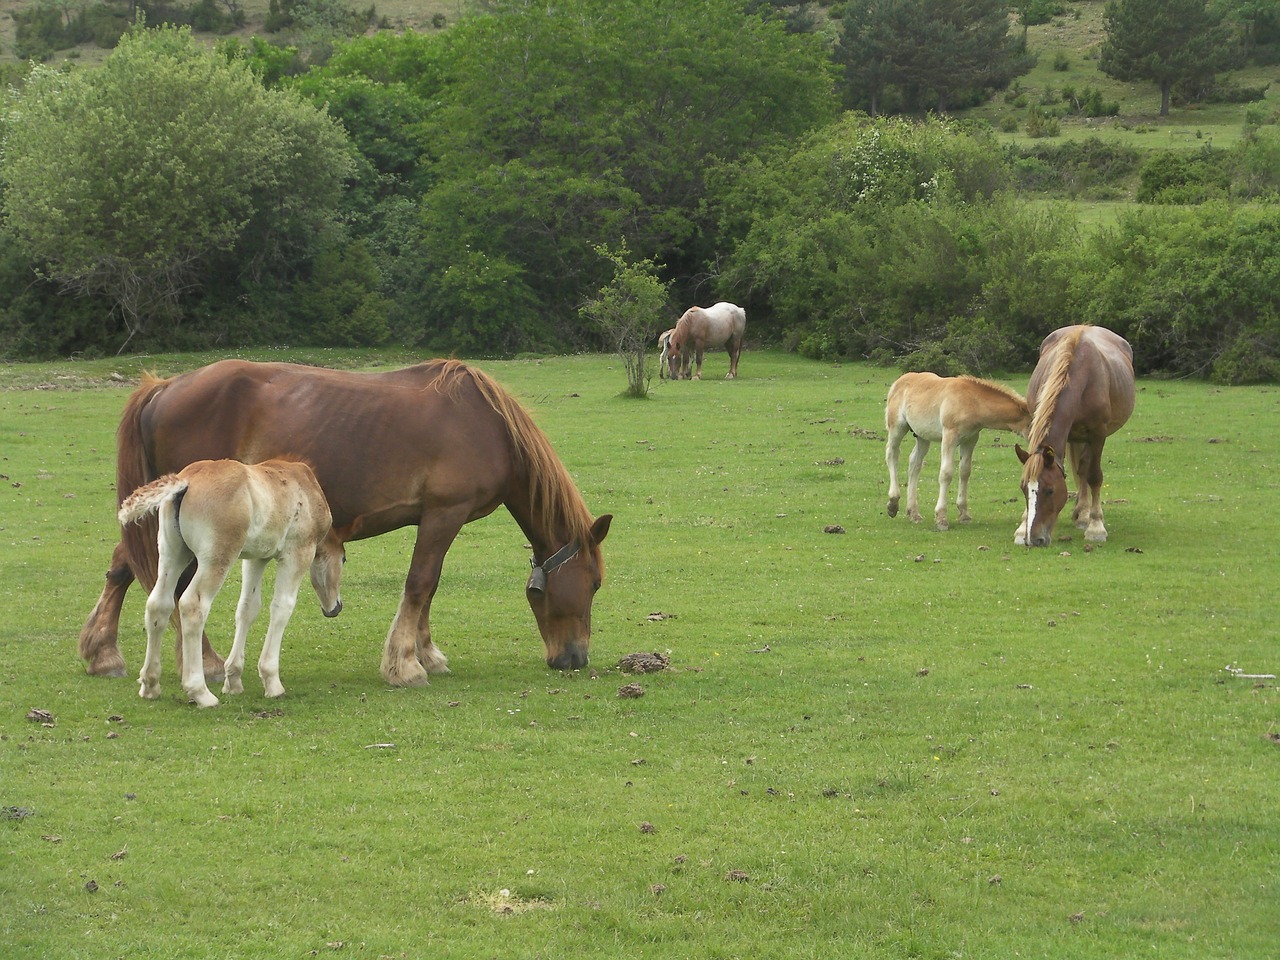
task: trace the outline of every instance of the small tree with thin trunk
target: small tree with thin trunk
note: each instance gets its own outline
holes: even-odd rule
[[[657,336],[661,319],[668,306],[668,286],[656,277],[657,266],[652,259],[632,260],[624,239],[617,251],[608,245],[596,245],[595,251],[614,265],[614,278],[599,290],[597,296],[581,306],[581,314],[595,324],[623,362],[628,382],[626,397],[646,398],[652,374],[648,361],[647,347]]]

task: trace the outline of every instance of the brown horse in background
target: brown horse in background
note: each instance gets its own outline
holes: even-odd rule
[[[544,434],[512,396],[481,371],[455,360],[434,361],[391,372],[356,373],[289,364],[225,360],[167,380],[147,378],[127,403],[117,435],[117,494],[120,502],[138,486],[199,459],[236,459],[250,464],[281,456],[309,462],[330,504],[334,531],[342,542],[372,537],[409,525],[419,528],[403,593],[385,643],[381,674],[393,685],[422,685],[430,673],[447,672],[446,659],[432,641],[428,616],[446,552],[463,525],[505,506],[531,544],[533,570],[525,591],[544,641],[547,664],[555,669],[580,668],[588,662],[592,601],[605,573],[600,547],[613,518],[607,514],[593,520],[570,476]],[[91,674],[124,675],[117,637],[121,604],[135,576],[149,591],[157,575],[156,523],[146,521],[124,527],[102,594],[81,633],[79,649]],[[222,676],[222,664],[205,641],[206,672],[214,678]]]
[[[1048,545],[1055,523],[1068,498],[1063,452],[1070,459],[1077,486],[1077,501],[1073,516],[1076,526],[1084,528],[1086,541],[1104,542],[1107,538],[1101,505],[1102,455],[1105,440],[1128,420],[1135,406],[1135,381],[1130,344],[1116,333],[1100,326],[1079,325],[1056,329],[1041,343],[1040,358],[1028,385],[1027,400],[1034,416],[1027,436],[1029,452],[1017,446],[1016,452],[1023,465],[1021,485],[1026,504],[1023,519],[1015,534],[1015,544],[1033,546]]]
[[[938,499],[934,510],[937,530],[948,531],[947,504],[949,485],[955,473],[958,453],[959,479],[957,494],[958,521],[969,522],[968,487],[974,451],[982,429],[1009,430],[1025,436],[1030,420],[1027,402],[1020,394],[1001,384],[969,376],[942,377],[928,371],[903,374],[891,385],[886,402],[886,460],[890,481],[887,513],[892,519],[898,512],[900,493],[898,470],[900,444],[909,431],[916,437],[910,457],[907,496],[908,518],[919,523],[918,486],[923,463],[932,442],[941,443]]]

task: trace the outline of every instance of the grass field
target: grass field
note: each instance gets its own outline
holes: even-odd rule
[[[884,515],[883,398],[894,371],[748,350],[737,382],[723,382],[724,355],[709,358],[704,383],[656,384],[650,401],[624,401],[621,364],[600,355],[482,363],[536,414],[596,512],[615,512],[588,672],[548,672],[522,590],[529,563],[520,531],[503,511],[464,529],[447,560],[432,626],[454,672],[421,689],[390,690],[378,675],[379,654],[408,562],[407,532],[349,545],[342,617],[327,622],[306,592],[283,642],[284,700],[265,700],[252,670],[243,695],[207,712],[182,704],[168,648],[162,700],[140,701],[135,680],[87,677],[74,639],[97,596],[113,542],[113,430],[130,380],[144,366],[172,374],[209,356],[0,367],[0,605],[0,954],[7,957],[1048,957],[1271,958],[1280,926],[1280,704],[1275,683],[1227,673],[1277,673],[1274,442],[1280,390],[1143,381],[1134,418],[1106,449],[1108,543],[1091,550],[1068,528],[1051,548],[1031,551],[1011,545],[1019,510],[1011,439],[991,433],[979,445],[972,487],[973,523],[945,533]],[[125,605],[121,643],[132,674],[141,666],[143,596],[135,590]],[[624,653],[669,651],[671,670],[633,678],[615,668]],[[237,588],[229,582],[209,622],[225,652]],[[374,356],[328,352],[303,359],[360,367]],[[921,488],[927,506],[936,494],[936,450]],[[647,691],[637,700],[617,696],[634,679]],[[249,642],[255,660],[266,617]]]

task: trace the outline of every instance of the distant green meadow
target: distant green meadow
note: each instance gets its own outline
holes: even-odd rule
[[[599,355],[479,363],[524,402],[556,446],[593,513],[614,512],[588,670],[549,672],[523,591],[529,550],[505,510],[465,528],[450,552],[433,609],[433,632],[454,671],[419,689],[389,689],[377,666],[407,568],[411,530],[349,545],[341,617],[326,621],[306,585],[282,645],[283,699],[266,700],[251,666],[242,695],[204,712],[183,703],[168,639],[161,700],[139,700],[144,595],[130,592],[120,630],[129,679],[86,676],[75,639],[98,595],[114,541],[114,428],[132,381],[144,367],[166,375],[215,358],[183,356],[0,367],[0,955],[7,957],[1046,957],[1270,958],[1280,938],[1280,702],[1275,675],[1280,389],[1142,380],[1134,419],[1105,448],[1107,544],[1087,547],[1065,511],[1050,549],[1014,547],[1020,504],[1012,437],[986,433],[975,455],[970,522],[946,533],[886,515],[883,402],[895,370],[748,350],[732,383],[723,353],[708,356],[702,382],[654,382],[648,401],[627,400],[621,362]],[[412,358],[316,351],[273,355],[355,367],[406,363]],[[215,645],[228,648],[238,584],[233,574],[209,618]],[[631,676],[616,667],[626,653],[666,652],[670,670]],[[926,517],[938,491],[936,446],[920,484]],[[265,610],[248,643],[253,664],[267,623]]]

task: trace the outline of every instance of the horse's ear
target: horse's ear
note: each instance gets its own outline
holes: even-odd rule
[[[610,514],[604,514],[595,520],[591,529],[591,537],[594,544],[600,544],[608,534],[613,516]]]
[[[1015,444],[1015,451],[1021,463],[1025,464],[1031,455],[1019,445]]]
[[[1046,466],[1051,467],[1055,466],[1055,454],[1053,448],[1046,446],[1044,449],[1044,457]]]

